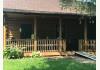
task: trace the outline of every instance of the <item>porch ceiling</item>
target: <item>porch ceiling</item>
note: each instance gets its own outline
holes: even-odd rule
[[[23,18],[26,19],[24,18],[30,19],[34,17],[35,16],[31,15],[20,14],[16,13],[18,14],[14,13],[7,13],[4,15],[6,15],[8,19],[14,19],[14,18],[18,19],[21,18],[19,19]]]

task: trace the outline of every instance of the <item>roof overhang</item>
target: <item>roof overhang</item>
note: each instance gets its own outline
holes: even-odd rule
[[[58,15],[81,15],[83,14],[73,13],[69,13],[59,12],[55,12],[43,11],[30,10],[26,10],[14,9],[3,8],[3,12],[6,13],[18,13],[31,14],[45,14]],[[84,15],[85,15],[85,14],[84,13]]]

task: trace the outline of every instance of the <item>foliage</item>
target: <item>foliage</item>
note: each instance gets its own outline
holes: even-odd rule
[[[90,15],[95,15],[96,13],[96,0],[60,0],[60,6],[65,9],[69,7],[77,8],[77,11],[80,11],[81,15],[82,14],[86,13]]]
[[[9,58],[10,51],[10,47],[6,47],[8,48],[4,49],[3,54],[4,57]]]
[[[40,57],[40,52],[37,52],[33,51],[32,53],[32,57]]]
[[[96,64],[82,63],[77,62],[71,59],[53,59],[39,58],[23,58],[21,59],[15,59],[17,60],[9,59],[4,59],[4,70],[96,70]]]
[[[18,49],[20,48],[14,47],[8,47],[5,49],[4,50],[3,54],[5,58],[11,59],[22,58],[23,57],[23,53],[22,50]]]

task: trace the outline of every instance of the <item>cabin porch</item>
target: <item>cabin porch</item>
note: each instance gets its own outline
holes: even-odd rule
[[[41,52],[43,56],[48,55],[66,55],[63,53],[66,53],[68,51],[80,51],[95,52],[96,50],[96,43],[95,38],[96,40],[95,25],[95,21],[94,19],[94,23],[88,23],[89,21],[89,19],[87,16],[86,19],[82,19],[80,24],[80,15],[67,15],[45,14],[35,14],[17,13],[7,13],[6,11],[5,15],[4,26],[4,48],[9,47],[18,47],[22,49],[25,54],[25,56],[30,55],[31,55],[32,51],[37,51]],[[84,20],[88,19],[87,21]],[[91,30],[92,28],[92,32]]]

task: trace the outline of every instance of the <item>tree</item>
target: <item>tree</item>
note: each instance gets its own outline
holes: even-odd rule
[[[81,15],[82,15],[79,20],[80,20],[80,25],[81,23],[82,22],[84,22],[84,36],[85,44],[84,42],[85,46],[83,47],[87,47],[87,38],[88,40],[87,31],[87,19],[84,15],[84,14],[89,15],[89,23],[93,23],[94,25],[95,21],[94,23],[94,19],[91,19],[93,15],[94,17],[96,14],[96,0],[60,0],[60,4],[63,9],[65,9],[69,7],[73,7],[74,8],[78,10],[76,11],[80,11]],[[83,20],[84,18],[85,22],[83,21],[81,20]]]
[[[82,14],[92,15],[96,15],[96,0],[60,0],[60,5],[63,9],[67,9],[68,7],[72,7],[76,9],[78,10],[76,11],[78,11]]]

